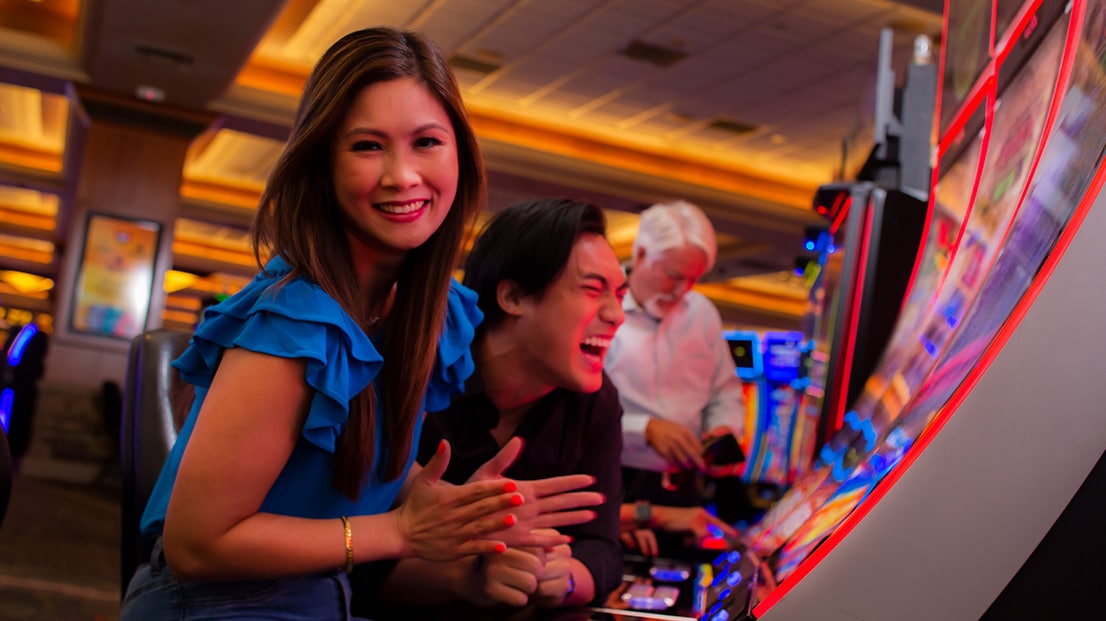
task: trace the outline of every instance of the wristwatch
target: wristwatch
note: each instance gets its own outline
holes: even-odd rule
[[[635,502],[634,511],[634,518],[638,528],[647,528],[651,527],[653,518],[653,511],[652,506],[648,501],[640,500]]]

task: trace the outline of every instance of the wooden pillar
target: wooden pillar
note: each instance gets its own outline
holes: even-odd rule
[[[50,349],[45,380],[94,388],[107,379],[123,385],[129,345],[133,334],[160,326],[164,300],[164,274],[172,265],[173,226],[180,209],[180,187],[185,156],[193,138],[207,127],[215,115],[168,108],[89,90],[77,89],[88,121],[79,169],[75,199],[62,252],[61,267],[55,289],[55,333]]]

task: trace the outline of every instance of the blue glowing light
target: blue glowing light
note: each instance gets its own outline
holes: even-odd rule
[[[735,563],[740,560],[741,554],[736,550],[732,550],[734,551],[729,552],[727,556],[727,561],[730,563]]]
[[[857,431],[861,431],[866,442],[866,451],[870,451],[874,448],[876,440],[876,435],[872,424],[871,419],[860,420],[859,416],[856,411],[849,411],[844,418],[845,422],[853,429]]]
[[[12,388],[5,388],[0,394],[0,427],[2,427],[5,434],[8,432],[10,421],[10,416],[14,393]]]
[[[805,249],[809,251],[813,251],[815,249],[815,245],[814,241],[807,240],[804,245]]]
[[[26,324],[20,331],[14,340],[12,345],[8,353],[8,364],[13,367],[18,366],[24,353],[26,347],[30,340],[38,331],[37,325],[31,324]]]
[[[727,586],[732,588],[737,586],[741,582],[742,578],[741,574],[737,572],[733,572],[727,577],[726,582]]]
[[[933,342],[928,339],[923,337],[921,340],[924,348],[927,353],[932,357],[936,357],[937,353],[937,346]]]
[[[843,457],[845,449],[834,450],[828,443],[821,448],[820,456],[824,465],[831,466],[839,462]]]

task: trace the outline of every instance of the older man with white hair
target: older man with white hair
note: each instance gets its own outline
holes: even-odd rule
[[[627,502],[636,501],[635,518],[642,527],[652,522],[652,504],[684,506],[702,505],[703,500],[690,485],[674,490],[672,472],[707,471],[703,456],[703,440],[716,435],[740,435],[745,418],[741,387],[732,357],[722,335],[722,322],[718,311],[710,300],[691,287],[713,267],[717,249],[714,227],[700,208],[685,201],[654,205],[642,212],[633,250],[628,293],[624,301],[625,323],[617,332],[606,357],[605,369],[618,389],[623,410],[623,462]]]

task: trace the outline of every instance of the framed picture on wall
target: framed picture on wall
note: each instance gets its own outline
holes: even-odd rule
[[[145,220],[91,212],[87,218],[69,313],[69,329],[74,332],[128,340],[140,334],[146,325],[154,283],[155,266],[162,229],[161,224]]]

